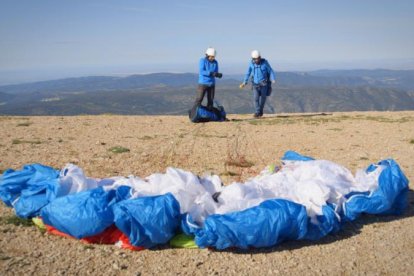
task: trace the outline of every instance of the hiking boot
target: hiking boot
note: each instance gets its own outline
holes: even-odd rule
[[[255,118],[259,118],[260,117],[259,114],[256,113],[252,116]]]

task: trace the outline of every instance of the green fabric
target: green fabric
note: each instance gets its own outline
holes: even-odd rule
[[[40,231],[45,232],[46,230],[46,228],[41,218],[39,217],[36,217],[32,218],[33,223],[37,226]]]
[[[194,249],[199,247],[195,244],[194,239],[192,236],[188,236],[184,234],[179,234],[174,237],[174,238],[170,240],[170,245],[173,247],[181,248],[185,248]]]

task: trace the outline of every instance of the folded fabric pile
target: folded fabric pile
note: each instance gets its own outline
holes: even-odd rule
[[[285,240],[315,240],[340,230],[343,223],[356,219],[361,213],[400,215],[407,206],[408,180],[394,160],[388,159],[369,166],[353,175],[348,169],[327,160],[316,160],[288,150],[282,159],[282,167],[277,171],[267,169],[244,183],[233,183],[224,187],[218,175],[208,175],[200,177],[189,172],[174,168],[168,168],[165,174],[156,173],[144,178],[132,176],[100,179],[86,177],[79,167],[69,164],[59,171],[39,164],[26,165],[20,171],[6,170],[0,178],[0,198],[6,205],[14,208],[16,215],[22,218],[40,217],[48,232],[93,243],[116,244],[124,248],[139,250],[170,242],[174,244],[186,244],[190,247],[225,249],[231,247],[242,248],[274,246]],[[182,233],[194,237],[195,244],[183,239]]]

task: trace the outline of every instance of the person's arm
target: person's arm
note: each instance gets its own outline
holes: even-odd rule
[[[250,77],[252,71],[252,67],[250,63],[244,79],[243,82],[243,84],[247,84]]]
[[[200,58],[199,67],[199,74],[204,76],[209,77],[211,72],[206,70],[205,66],[205,62],[203,58],[201,60]]]

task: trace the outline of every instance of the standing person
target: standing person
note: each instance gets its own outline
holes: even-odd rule
[[[193,107],[200,106],[203,100],[205,94],[207,93],[207,108],[212,110],[213,106],[213,102],[215,94],[215,78],[221,78],[223,74],[219,73],[219,68],[217,60],[215,59],[216,55],[216,50],[213,48],[208,48],[205,53],[205,57],[201,58],[199,62],[199,71],[198,90],[198,94]]]
[[[267,96],[271,96],[270,95],[272,89],[271,84],[275,82],[275,73],[266,59],[262,58],[258,50],[254,50],[251,54],[252,60],[249,64],[249,67],[246,74],[243,82],[239,87],[243,88],[252,76],[252,88],[254,91],[255,110],[254,117],[257,118],[263,116],[263,111],[266,101]]]

